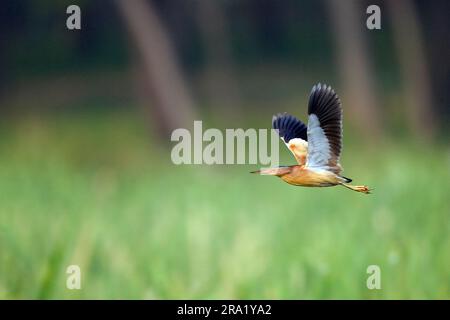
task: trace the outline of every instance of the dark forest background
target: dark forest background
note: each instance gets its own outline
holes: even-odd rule
[[[304,99],[314,83],[321,81],[334,85],[347,100],[348,116],[353,117],[360,127],[378,134],[398,125],[409,127],[408,134],[431,135],[441,132],[449,118],[449,30],[447,21],[448,1],[379,1],[382,17],[382,30],[369,30],[364,26],[368,15],[365,10],[371,1],[346,1],[339,5],[334,1],[236,1],[232,0],[212,1],[201,0],[179,1],[76,1],[82,9],[82,30],[69,32],[65,26],[67,15],[64,9],[74,1],[31,1],[6,1],[1,8],[1,71],[2,113],[19,113],[30,109],[45,110],[80,108],[79,100],[96,100],[95,108],[120,108],[129,101],[138,101],[148,112],[149,124],[164,132],[176,125],[189,124],[188,117],[203,112],[238,118],[252,115],[251,110],[266,108],[270,111],[294,99]],[[43,103],[27,103],[27,98]]]

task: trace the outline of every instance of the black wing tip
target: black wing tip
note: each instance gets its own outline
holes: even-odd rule
[[[331,86],[324,83],[323,84],[319,82],[315,85],[313,87],[311,91],[310,96],[314,95],[312,94],[323,93],[321,92],[328,94],[336,95],[335,91],[334,90]]]
[[[319,83],[314,85],[311,91],[309,99],[308,108],[308,114],[315,113],[321,110],[317,110],[329,107],[334,104],[336,107],[340,108],[341,103],[339,97],[331,86],[326,84]]]
[[[278,113],[272,116],[272,127],[279,130],[281,128],[285,126],[285,122],[286,120],[291,121],[289,120],[294,119],[296,118],[286,112],[282,112],[284,113]]]
[[[272,125],[274,129],[279,129],[274,126],[277,125],[278,125],[279,119],[286,116],[289,116],[289,114],[285,112],[281,113],[278,113],[274,115],[273,114],[272,121]]]
[[[307,126],[297,118],[291,115],[286,112],[282,113],[278,113],[272,117],[272,125],[273,129],[278,130],[278,133],[282,139],[283,138],[285,142],[287,142],[294,138],[300,138],[306,141],[307,139]]]

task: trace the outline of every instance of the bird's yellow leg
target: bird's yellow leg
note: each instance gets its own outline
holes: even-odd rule
[[[344,183],[339,184],[345,187],[354,191],[364,193],[369,195],[371,190],[366,186],[362,185],[356,186]]]

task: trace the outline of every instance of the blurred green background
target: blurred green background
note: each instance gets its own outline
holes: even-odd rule
[[[0,6],[0,296],[5,299],[361,299],[450,299],[450,223],[449,219],[450,155],[448,136],[450,85],[448,1],[284,1],[190,0],[44,1],[6,0]],[[340,95],[344,110],[344,174],[376,190],[368,196],[337,187],[316,189],[289,186],[275,178],[248,174],[256,165],[173,165],[170,159],[170,133],[177,127],[192,128],[193,120],[203,120],[203,128],[270,128],[272,114],[286,111],[306,121],[307,95],[316,82],[329,83]],[[66,289],[66,267],[75,264],[82,268],[82,290]],[[81,9],[81,30],[66,29],[66,7],[77,3]],[[367,5],[376,4],[381,8],[381,30],[366,29]],[[366,286],[368,265],[381,267],[381,290],[369,290]],[[295,164],[294,158],[280,145],[282,164]]]

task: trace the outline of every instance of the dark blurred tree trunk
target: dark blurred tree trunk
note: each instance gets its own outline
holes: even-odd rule
[[[395,43],[398,56],[398,60],[401,70],[405,108],[406,119],[412,131],[429,141],[435,135],[436,123],[435,108],[431,91],[430,77],[427,63],[425,55],[421,29],[416,10],[411,0],[396,0],[394,1],[386,1],[389,7],[394,38]],[[442,41],[448,41],[448,39],[442,39]]]
[[[221,1],[201,0],[197,0],[196,15],[199,27],[206,52],[206,82],[208,97],[212,102],[213,106],[226,107],[219,110],[233,110],[233,114],[239,109],[240,99],[239,93],[236,84],[235,70],[233,62],[230,36],[228,30],[228,25],[223,6]]]
[[[440,114],[436,119],[439,126],[448,130],[444,133],[450,132],[450,90],[447,89],[450,88],[450,41],[444,41],[441,39],[450,39],[450,29],[448,26],[448,12],[450,12],[450,1],[434,1],[428,3],[426,2],[422,3],[422,7],[418,8],[419,12],[424,12],[420,9],[425,9],[428,14],[427,21],[425,22],[428,27],[422,29],[427,32],[422,36],[425,41],[425,47],[430,54],[429,59],[430,74],[435,106],[435,113]]]
[[[191,126],[194,119],[193,103],[184,81],[168,34],[156,12],[151,1],[137,0],[116,0],[119,10],[128,29],[132,40],[137,50],[140,60],[136,65],[142,68],[142,76],[138,78],[142,82],[142,92],[147,92],[148,107],[152,110],[148,113],[154,117],[153,123],[158,129],[160,136],[166,138],[174,128]]]
[[[327,0],[328,7],[334,29],[334,35],[337,47],[338,65],[344,86],[345,108],[350,110],[345,115],[353,118],[353,122],[358,130],[367,138],[378,138],[382,131],[375,91],[375,86],[373,78],[373,73],[363,32],[366,28],[366,21],[361,17],[365,17],[365,8],[359,8],[357,0],[347,0],[343,1],[333,0]]]

